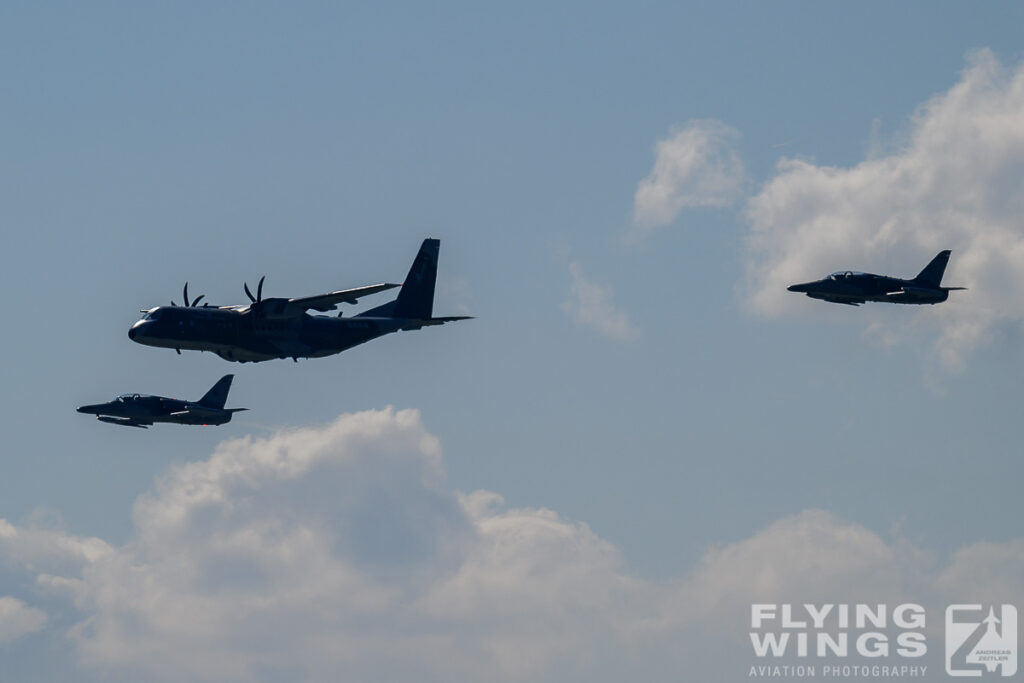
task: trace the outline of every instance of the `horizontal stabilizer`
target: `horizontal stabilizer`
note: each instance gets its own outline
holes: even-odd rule
[[[473,316],[450,316],[446,317],[438,317],[419,320],[409,320],[403,323],[401,329],[406,331],[419,329],[423,327],[430,326],[442,325],[448,322],[452,322],[462,320],[473,319]]]
[[[474,316],[447,316],[445,317],[436,317],[421,321],[423,325],[440,325],[451,322],[462,320],[474,319]]]

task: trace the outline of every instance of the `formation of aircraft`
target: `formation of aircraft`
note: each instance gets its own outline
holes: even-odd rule
[[[425,239],[402,285],[383,283],[300,298],[263,298],[264,275],[259,281],[255,297],[246,283],[242,287],[250,303],[225,306],[199,305],[204,294],[189,302],[187,282],[183,290],[183,305],[158,306],[144,311],[145,315],[128,330],[130,340],[149,346],[212,352],[226,360],[244,363],[289,358],[314,358],[332,355],[387,334],[472,318],[468,316],[433,317],[433,302],[440,243],[438,239]],[[829,302],[856,306],[869,301],[908,304],[935,304],[947,300],[949,292],[966,288],[940,286],[951,252],[944,249],[913,280],[851,271],[838,271],[823,279],[789,286],[788,290]],[[191,402],[157,396],[125,394],[110,402],[79,407],[78,412],[97,415],[98,420],[114,424],[144,428],[156,422],[213,425],[225,424],[238,409],[224,409],[233,374],[222,377],[199,401]],[[341,303],[355,304],[363,297],[400,287],[396,299],[350,317],[309,314],[334,311]]]
[[[248,409],[245,408],[224,408],[234,375],[224,375],[202,398],[195,402],[153,395],[124,394],[107,403],[88,405],[77,408],[77,412],[96,415],[99,421],[119,425],[146,429],[153,424],[159,422],[192,425],[220,425],[230,421],[234,413]]]
[[[144,345],[174,349],[180,354],[182,349],[214,352],[225,360],[245,363],[287,358],[314,358],[332,355],[386,334],[467,319],[472,316],[433,317],[433,302],[440,243],[438,239],[425,239],[402,285],[383,283],[300,298],[263,298],[264,277],[260,277],[255,297],[246,283],[243,287],[250,303],[240,305],[216,306],[201,302],[203,294],[189,302],[188,283],[183,288],[183,305],[158,306],[144,311],[145,315],[130,328],[128,335],[131,340]],[[225,375],[198,401],[192,402],[151,395],[125,394],[107,403],[79,407],[77,412],[96,415],[98,420],[117,425],[146,428],[156,422],[187,424],[218,425],[229,422],[234,413],[244,409],[224,409],[233,375]],[[396,299],[351,317],[312,315],[308,311],[323,313],[335,310],[342,303],[355,304],[360,298],[399,287]]]
[[[395,300],[350,317],[318,315],[310,315],[308,311],[326,312],[334,310],[341,303],[355,303],[362,297],[399,287],[395,284],[384,283],[301,298],[262,298],[264,277],[259,280],[255,297],[246,283],[243,289],[250,300],[247,304],[226,306],[198,305],[203,295],[189,303],[186,282],[183,306],[174,305],[151,308],[128,331],[129,338],[137,343],[159,347],[212,352],[226,360],[245,363],[288,358],[314,358],[332,355],[384,335],[402,330],[412,330],[470,318],[466,316],[433,317],[432,311],[439,250],[439,239],[425,239]]]
[[[963,287],[941,287],[941,281],[950,256],[950,249],[938,253],[927,266],[914,278],[910,280],[881,275],[849,271],[838,271],[821,280],[788,286],[788,291],[804,293],[809,297],[830,302],[856,306],[869,301],[905,304],[936,304],[947,300],[949,291],[967,289]]]

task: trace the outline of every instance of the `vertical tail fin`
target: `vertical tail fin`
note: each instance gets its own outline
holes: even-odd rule
[[[428,239],[424,240],[395,301],[392,317],[424,320],[431,319],[439,251],[439,239]]]
[[[950,250],[944,250],[934,257],[930,263],[914,278],[914,282],[931,287],[939,287],[950,256]]]
[[[207,407],[223,409],[229,392],[234,375],[229,374],[222,377],[197,403]]]

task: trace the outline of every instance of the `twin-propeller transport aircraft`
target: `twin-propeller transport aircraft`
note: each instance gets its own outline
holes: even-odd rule
[[[129,339],[142,344],[160,347],[214,352],[227,361],[256,362],[280,358],[312,358],[332,355],[386,334],[465,319],[471,316],[432,317],[432,310],[439,250],[439,239],[425,239],[395,300],[352,317],[311,315],[307,311],[328,312],[341,303],[355,303],[360,298],[400,286],[384,283],[301,298],[262,298],[262,277],[254,297],[246,284],[244,290],[250,300],[249,304],[230,306],[198,305],[202,295],[189,303],[186,282],[183,306],[172,305],[153,308],[129,330]]]
[[[77,412],[97,415],[98,420],[116,425],[146,428],[156,422],[161,422],[194,425],[219,425],[229,422],[235,412],[247,410],[246,408],[224,409],[234,374],[228,374],[223,377],[198,401],[194,402],[152,395],[124,394],[107,403],[82,406],[77,408]]]

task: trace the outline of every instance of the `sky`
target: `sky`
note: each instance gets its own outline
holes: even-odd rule
[[[737,681],[757,663],[749,638],[751,603],[916,602],[928,608],[927,680],[943,680],[942,613],[948,603],[1024,604],[1024,509],[1020,506],[1024,300],[1024,9],[1014,3],[319,3],[6,3],[0,7],[0,207],[5,315],[0,503],[0,680]],[[265,295],[295,297],[402,279],[423,237],[442,239],[435,315],[474,315],[474,320],[389,336],[329,358],[246,364],[133,344],[125,334],[141,310],[199,293],[215,304],[245,303],[242,285],[266,276]],[[787,285],[847,269],[912,277],[942,248],[953,252],[943,284],[968,287],[939,306],[834,306],[785,291]],[[73,410],[129,391],[197,399],[223,374],[236,373],[227,407],[250,408],[223,427],[116,428]],[[383,294],[343,309],[346,315],[388,301]]]

